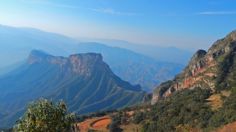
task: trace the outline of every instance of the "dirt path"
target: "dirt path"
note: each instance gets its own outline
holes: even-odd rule
[[[111,122],[112,121],[110,117],[109,116],[106,116],[102,117],[96,117],[89,119],[87,119],[83,122],[77,124],[77,129],[81,130],[79,131],[82,132],[88,132],[88,130],[95,130],[104,132],[108,132],[107,126],[108,128],[108,126]]]
[[[108,127],[108,125],[112,122],[111,118],[107,117],[103,118],[102,118],[95,121],[91,124],[91,128],[95,130],[106,131]]]

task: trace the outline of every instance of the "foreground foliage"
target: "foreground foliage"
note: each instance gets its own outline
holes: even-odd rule
[[[58,131],[62,132],[66,132],[71,130],[71,127],[73,122],[74,116],[71,114],[67,114],[67,109],[66,104],[62,101],[56,104],[52,103],[52,102],[45,99],[41,99],[29,105],[27,110],[23,117],[20,119],[14,127],[14,131],[19,132],[58,132]]]
[[[172,131],[176,130],[176,126],[183,125],[187,124],[192,127],[197,127],[202,128],[207,126],[208,125],[208,121],[211,117],[213,113],[208,105],[205,103],[207,98],[211,95],[209,90],[196,89],[194,90],[188,90],[177,93],[163,101],[159,101],[155,106],[154,105],[150,112],[146,115],[145,120],[143,123],[143,131],[148,132],[163,131]]]
[[[197,130],[211,131],[224,125],[236,121],[236,88],[231,88],[231,95],[228,97],[222,97],[224,103],[222,107],[215,111],[213,111],[207,102],[207,98],[209,98],[211,94],[210,90],[197,88],[192,90],[186,90],[176,93],[172,96],[165,99],[166,100],[161,100],[148,111],[144,112],[138,111],[134,116],[134,123],[141,124],[143,132],[163,132],[170,131],[168,132],[177,131],[188,131],[196,129]]]

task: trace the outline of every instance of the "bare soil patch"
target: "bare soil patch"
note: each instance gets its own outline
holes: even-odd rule
[[[232,123],[229,124],[224,126],[216,131],[217,132],[236,132],[236,122]]]
[[[103,118],[96,120],[92,123],[91,124],[91,128],[95,130],[100,130],[100,131],[104,130],[108,130],[107,129],[109,125],[112,121],[113,120],[109,117],[104,117],[106,118]]]
[[[103,117],[96,117],[89,119],[87,119],[83,122],[81,122],[76,125],[78,130],[81,132],[88,132],[88,130],[94,130],[103,132],[107,132],[109,130],[107,129],[109,124],[110,124],[112,120],[109,116],[105,116]]]

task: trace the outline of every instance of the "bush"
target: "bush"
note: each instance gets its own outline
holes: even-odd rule
[[[120,132],[123,130],[119,127],[121,124],[122,113],[119,112],[118,114],[112,116],[112,121],[110,125],[109,126],[109,131],[112,132]]]
[[[133,122],[136,124],[138,124],[142,122],[145,118],[145,114],[142,112],[139,111],[135,113],[133,118]]]
[[[66,132],[71,130],[72,125],[74,117],[72,114],[67,114],[67,109],[66,104],[62,101],[56,104],[52,103],[52,102],[45,99],[41,99],[29,105],[27,110],[23,116],[17,123],[14,127],[14,131],[29,132],[55,132],[59,131],[62,132]]]

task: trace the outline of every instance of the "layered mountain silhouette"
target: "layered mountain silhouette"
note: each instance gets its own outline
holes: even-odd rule
[[[142,102],[144,99],[146,94],[142,91],[140,86],[133,86],[127,82],[122,80],[111,71],[108,65],[104,62],[101,54],[90,53],[69,55],[69,57],[63,57],[53,56],[41,51],[33,50],[29,56],[26,63],[6,75],[2,76],[0,79],[0,112],[3,118],[0,118],[0,127],[8,126],[14,124],[16,120],[21,116],[26,106],[29,102],[42,97],[57,101],[62,99],[67,103],[69,110],[81,114],[105,110],[115,109],[136,104]]]
[[[144,90],[150,92],[158,85],[162,82],[171,79],[178,73],[183,69],[183,65],[181,65],[169,62],[170,59],[177,49],[170,50],[168,49],[160,49],[156,51],[159,57],[167,61],[160,61],[139,53],[133,52],[137,50],[129,50],[122,48],[112,46],[108,46],[103,44],[94,42],[90,43],[87,42],[83,43],[68,37],[61,35],[53,33],[45,32],[40,30],[29,28],[20,28],[5,26],[0,26],[0,43],[1,41],[0,50],[0,75],[7,72],[12,70],[27,57],[29,52],[34,49],[39,49],[51,54],[58,56],[68,56],[75,53],[86,53],[90,52],[102,54],[104,60],[110,67],[113,72],[124,80],[129,82],[135,85],[140,84]],[[163,54],[159,51],[164,51],[164,52],[169,55],[159,56],[159,54]],[[137,44],[136,48],[141,47],[139,48],[144,49]],[[156,50],[156,47],[151,48]],[[168,54],[170,52],[173,54]]]
[[[153,94],[153,98],[152,102],[155,103],[158,99],[169,96],[176,91],[180,91],[185,89],[202,88],[210,89],[213,92],[222,91],[220,90],[227,89],[225,90],[232,88],[236,86],[235,79],[236,81],[236,31],[233,31],[224,38],[216,41],[208,51],[202,50],[198,50],[193,56],[191,60],[185,69],[178,75],[173,80],[163,83],[158,87],[155,90]]]

